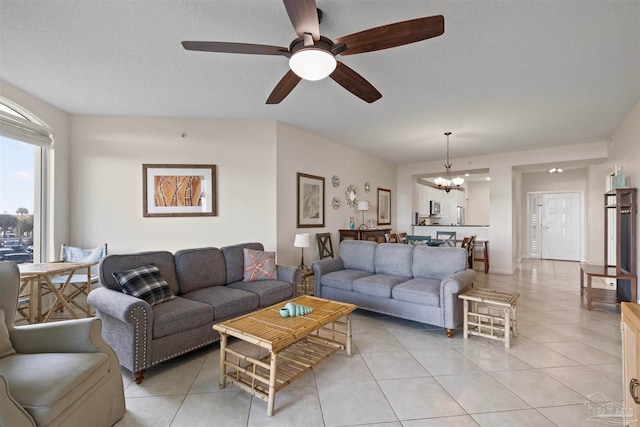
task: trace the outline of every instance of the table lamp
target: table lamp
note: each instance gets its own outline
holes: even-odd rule
[[[357,206],[357,210],[362,212],[362,223],[360,227],[361,231],[363,229],[367,229],[367,227],[364,221],[364,212],[369,210],[369,202],[367,201],[359,201]]]
[[[304,247],[310,247],[310,235],[307,233],[297,233],[295,237],[294,243],[294,247],[299,247],[302,251],[302,256],[300,265],[298,266],[301,270],[306,271],[310,270],[304,264]]]

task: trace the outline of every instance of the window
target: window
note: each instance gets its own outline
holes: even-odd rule
[[[6,99],[0,97],[0,245],[13,251],[32,253],[34,261],[40,261],[43,254],[46,225],[45,220],[47,207],[45,202],[47,191],[46,175],[48,152],[54,143],[51,131],[43,122],[30,112]]]

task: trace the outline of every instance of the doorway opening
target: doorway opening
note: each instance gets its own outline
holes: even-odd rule
[[[528,256],[534,258],[557,260],[578,261],[584,259],[584,198],[582,190],[571,192],[528,192]]]

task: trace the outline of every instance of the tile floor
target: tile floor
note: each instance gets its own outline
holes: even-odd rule
[[[357,310],[353,317],[354,355],[350,358],[339,351],[314,370],[276,395],[276,412],[273,417],[266,417],[266,403],[232,386],[218,389],[219,345],[215,344],[148,370],[142,385],[135,385],[128,371],[123,370],[127,410],[126,416],[115,426],[191,427],[202,426],[399,426],[413,427],[440,426],[563,426],[605,425],[602,418],[588,421],[595,414],[587,403],[589,396],[598,393],[617,402],[622,401],[620,318],[619,307],[597,303],[590,313],[579,296],[579,272],[577,263],[525,260],[513,276],[479,273],[476,285],[518,292],[518,336],[507,351],[501,343],[478,337],[463,340],[461,330],[450,340],[440,328]]]

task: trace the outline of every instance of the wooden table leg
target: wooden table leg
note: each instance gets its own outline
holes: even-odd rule
[[[219,388],[225,388],[226,384],[226,356],[227,338],[227,334],[220,332],[220,373]]]
[[[468,328],[468,300],[464,298],[463,303],[463,314],[464,318],[463,325],[463,337],[464,339],[468,339],[469,334],[468,333],[469,329]]]
[[[351,315],[350,313],[346,315],[346,348],[347,354],[350,358],[352,355],[352,330],[351,319]]]
[[[269,380],[268,401],[267,414],[270,418],[274,412],[276,390],[275,389],[277,374],[277,353],[271,351],[270,373]]]
[[[592,307],[592,277],[591,275],[587,275],[587,290],[586,288],[587,296],[587,305],[588,311],[590,311]]]
[[[584,271],[581,266],[580,271],[580,296],[583,296],[584,294]]]

